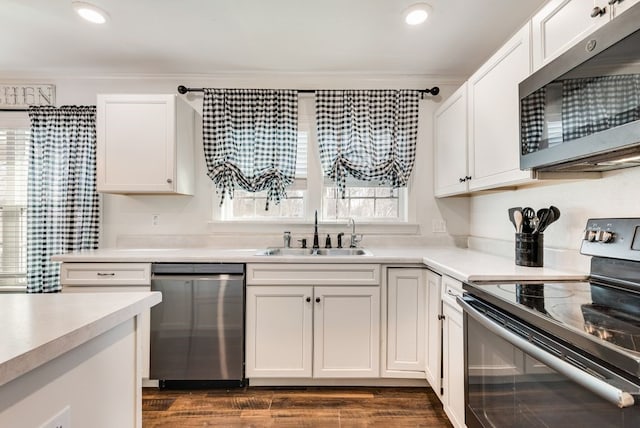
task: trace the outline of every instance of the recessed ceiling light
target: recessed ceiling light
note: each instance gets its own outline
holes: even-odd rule
[[[425,3],[417,3],[407,8],[404,12],[405,22],[409,25],[418,25],[426,21],[432,10],[431,6]]]
[[[72,6],[76,13],[84,19],[92,23],[99,24],[103,24],[107,22],[109,18],[108,13],[102,9],[90,3],[85,2],[81,1],[72,1]]]

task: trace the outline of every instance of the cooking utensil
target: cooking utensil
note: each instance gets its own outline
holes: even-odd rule
[[[543,233],[549,225],[555,221],[555,214],[553,210],[549,209],[547,212],[545,221],[543,225],[539,227],[538,233]]]
[[[513,211],[514,223],[517,233],[521,233],[522,231],[523,219],[523,215],[522,211],[518,210]]]
[[[560,217],[560,210],[556,207],[552,205],[552,206],[549,207],[550,210],[553,211],[554,215],[554,221],[558,220]]]
[[[522,209],[523,219],[523,233],[530,233],[532,232],[534,228],[533,219],[534,219],[536,214],[534,209],[530,207],[526,207]]]
[[[551,211],[547,208],[542,208],[537,211],[536,216],[538,220],[538,221],[535,228],[534,229],[533,233],[539,233],[543,231],[546,226],[548,225],[549,213]]]
[[[508,215],[511,222],[514,226],[516,229],[517,232],[518,230],[518,226],[517,226],[514,218],[514,214],[516,211],[520,211],[520,213],[522,209],[523,208],[519,207],[508,208]]]

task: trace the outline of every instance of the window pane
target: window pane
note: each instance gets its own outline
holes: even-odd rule
[[[27,172],[29,131],[25,123],[25,128],[6,128],[0,127],[0,284],[16,285],[16,278],[23,278],[26,274],[26,220]]]
[[[347,187],[345,199],[342,199],[336,187],[327,184],[324,189],[323,212],[324,218],[328,220],[349,218],[352,217],[366,221],[371,219],[380,220],[391,220],[402,221],[400,210],[400,196],[398,191],[389,187]]]

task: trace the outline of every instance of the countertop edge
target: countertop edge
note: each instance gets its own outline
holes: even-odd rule
[[[162,297],[160,292],[140,292],[138,293],[125,293],[136,299],[114,311],[88,323],[79,325],[74,329],[48,342],[31,349],[6,361],[0,363],[0,386],[5,385],[28,372],[37,368],[73,349],[93,339],[160,302]]]

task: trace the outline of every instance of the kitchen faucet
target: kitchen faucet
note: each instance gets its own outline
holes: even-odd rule
[[[350,237],[350,248],[356,248],[358,243],[362,238],[363,237],[358,238],[358,236],[355,231],[356,226],[355,221],[353,218],[349,218],[347,226],[351,225],[352,227],[352,231]]]
[[[314,227],[313,244],[312,248],[315,250],[321,248],[319,247],[318,228],[317,215],[318,217],[317,210],[315,212],[315,223]]]

